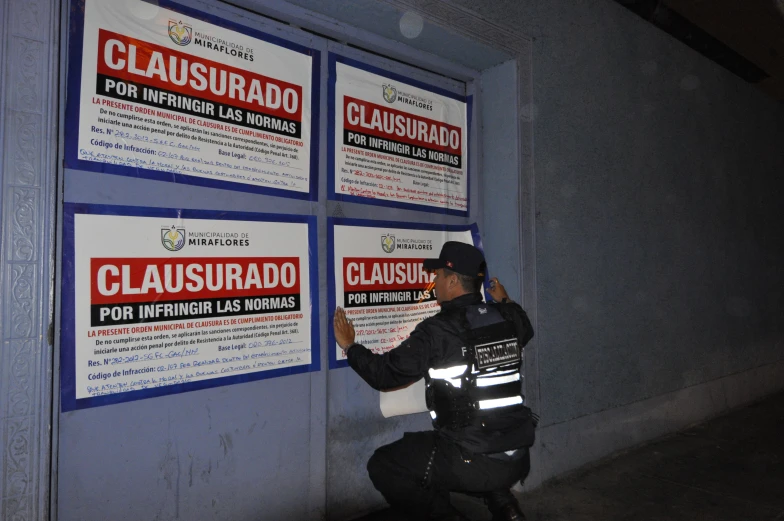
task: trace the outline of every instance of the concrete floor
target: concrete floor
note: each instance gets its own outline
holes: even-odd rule
[[[784,394],[778,394],[763,401],[684,431],[619,454],[544,485],[536,490],[518,497],[529,521],[681,521],[715,520],[720,521],[784,521]],[[488,521],[489,517],[481,503],[464,496],[453,495],[453,503],[474,521]],[[381,511],[356,521],[405,521],[388,511]]]

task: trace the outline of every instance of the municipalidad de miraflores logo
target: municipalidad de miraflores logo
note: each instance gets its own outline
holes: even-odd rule
[[[398,89],[391,84],[382,84],[382,92],[383,98],[386,102],[391,104],[395,102],[395,101],[430,111],[433,111],[433,100],[427,99]]]
[[[186,232],[184,228],[176,228],[175,226],[171,226],[171,228],[161,228],[161,241],[163,246],[170,251],[178,251],[182,249],[186,242]]]
[[[410,238],[404,237],[397,237],[391,233],[381,235],[381,245],[384,252],[390,254],[396,250],[408,250],[431,251],[433,250],[433,241],[430,239]]]
[[[383,251],[389,254],[395,250],[396,246],[396,241],[395,236],[391,234],[381,235],[381,244]]]
[[[383,84],[382,87],[383,99],[389,103],[393,103],[397,98],[397,89],[393,86],[389,84]]]
[[[179,21],[171,20],[170,18],[168,25],[168,33],[172,41],[176,44],[181,46],[185,46],[192,42],[192,29],[191,25]]]

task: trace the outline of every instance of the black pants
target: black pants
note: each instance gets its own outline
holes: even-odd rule
[[[509,489],[519,480],[524,480],[530,469],[530,460],[526,448],[524,457],[510,461],[501,460],[470,452],[451,441],[440,436],[434,431],[405,433],[403,438],[391,444],[378,448],[370,459],[367,466],[370,478],[377,490],[381,492],[391,507],[404,513],[413,520],[429,520],[442,518],[457,513],[450,504],[449,492],[460,492],[485,498],[489,508],[493,514],[514,499]]]

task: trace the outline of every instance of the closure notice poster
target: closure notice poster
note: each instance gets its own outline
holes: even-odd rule
[[[66,203],[64,212],[61,382],[63,411],[272,377],[319,370],[317,319],[312,302],[317,302],[315,218],[304,216],[107,206]]]
[[[344,307],[348,318],[354,322],[357,342],[380,355],[396,347],[405,339],[419,322],[436,313],[440,309],[430,285],[433,276],[423,268],[422,261],[427,258],[437,258],[444,243],[448,241],[460,241],[481,247],[477,225],[432,225],[337,218],[328,218],[328,273],[332,274],[329,281],[330,318],[337,306]],[[329,327],[330,368],[347,367],[346,357],[334,339],[334,330]]]
[[[80,169],[314,200],[316,163],[313,145],[312,121],[317,119],[318,93],[311,88],[318,76],[319,52],[182,6],[173,7],[166,1],[151,3],[138,0],[82,0],[85,5],[73,7],[66,126],[67,166]]]
[[[467,150],[469,105],[464,96],[331,53],[329,57],[330,76],[329,109],[330,130],[328,147],[329,195],[333,199],[467,216],[469,188]]]

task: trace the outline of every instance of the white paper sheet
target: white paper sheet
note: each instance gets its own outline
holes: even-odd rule
[[[408,387],[400,390],[380,393],[380,408],[383,416],[386,418],[393,416],[404,415],[425,412],[427,411],[425,399],[425,380],[421,379]]]

